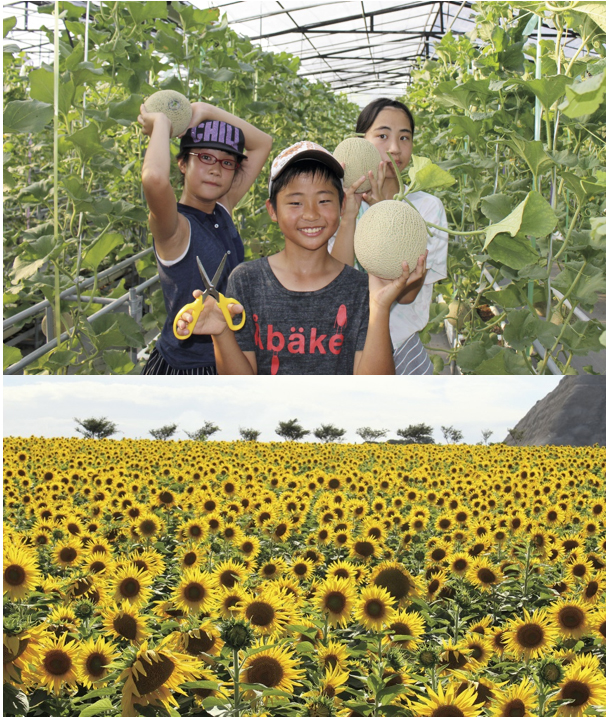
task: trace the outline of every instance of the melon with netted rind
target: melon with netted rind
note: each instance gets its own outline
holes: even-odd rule
[[[176,137],[184,132],[189,126],[192,116],[192,109],[191,104],[187,98],[182,94],[173,90],[162,90],[151,95],[145,102],[145,107],[148,112],[159,112],[163,113],[170,119],[172,126],[171,137]]]
[[[384,200],[370,207],[357,222],[354,238],[354,249],[357,260],[367,272],[381,278],[392,280],[402,276],[402,262],[407,261],[411,273],[415,269],[418,259],[426,251],[428,234],[426,224],[419,212],[407,203],[393,200]]]
[[[371,169],[374,177],[377,177],[379,165],[381,161],[381,156],[377,148],[371,143],[363,138],[353,137],[345,140],[338,145],[334,151],[333,154],[338,161],[345,164],[345,171],[343,182],[345,188],[349,187],[363,175],[368,176],[368,173]],[[362,185],[355,191],[359,194],[370,191],[371,187],[369,180],[367,178]]]

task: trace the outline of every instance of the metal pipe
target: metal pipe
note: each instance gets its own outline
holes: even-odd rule
[[[49,300],[44,300],[3,321],[3,331],[11,327],[15,324],[38,313],[46,308],[51,306]],[[104,271],[98,274],[98,280],[107,278],[129,266],[154,250],[150,247]],[[94,284],[94,276],[78,283],[82,290]],[[61,299],[65,298],[73,293],[75,284],[59,294]]]

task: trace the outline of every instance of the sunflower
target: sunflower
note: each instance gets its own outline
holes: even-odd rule
[[[599,601],[603,594],[604,590],[604,580],[599,574],[594,577],[591,577],[582,583],[582,591],[580,596],[584,603],[594,605]]]
[[[384,624],[391,620],[395,612],[394,606],[396,602],[388,590],[385,588],[374,585],[370,585],[362,589],[356,607],[356,615],[358,622],[364,626],[367,630],[379,631],[383,628]]]
[[[139,605],[148,601],[151,594],[151,586],[153,579],[151,574],[133,565],[127,565],[127,566],[116,569],[115,573],[108,581],[113,589],[113,600],[117,603],[123,601],[127,601],[134,605]]]
[[[136,534],[143,538],[148,540],[155,539],[162,533],[165,528],[165,522],[152,512],[148,512],[141,515],[138,519],[133,522],[133,526],[136,530]]]
[[[590,628],[590,624],[589,615],[581,600],[577,599],[559,600],[548,609],[548,613],[558,628],[561,636],[565,638],[572,637],[579,639],[588,632]]]
[[[76,668],[76,661],[78,650],[78,645],[75,641],[67,642],[68,635],[64,633],[59,638],[50,634],[41,641],[39,648],[38,661],[35,667],[35,677],[38,683],[57,696],[63,686],[74,687],[78,679]]]
[[[537,707],[537,696],[535,687],[528,677],[524,677],[519,685],[510,685],[503,691],[497,692],[490,713],[491,717],[537,717],[534,711]]]
[[[465,650],[469,653],[470,661],[474,666],[483,666],[487,665],[494,652],[494,651],[488,639],[476,633],[468,633],[462,641],[461,644]]]
[[[196,681],[201,673],[201,667],[196,659],[186,654],[174,651],[170,646],[170,638],[166,638],[156,649],[148,649],[148,642],[144,642],[131,663],[122,673],[118,679],[126,681],[122,687],[122,717],[139,717],[135,705],[163,705],[168,708],[171,704],[177,706],[178,704],[171,691],[186,694],[180,687],[183,682]]]
[[[237,612],[247,592],[237,584],[232,588],[221,588],[216,596],[216,603],[215,607],[220,613],[222,618],[227,620],[234,616],[235,612]]]
[[[196,615],[202,611],[206,612],[214,607],[217,590],[217,582],[215,576],[195,568],[190,570],[184,571],[181,579],[179,583],[171,592],[171,600],[176,607],[182,610],[186,613]]]
[[[206,620],[198,628],[190,630],[186,632],[179,633],[178,643],[180,648],[190,655],[204,659],[203,654],[214,656],[220,654],[222,648],[225,643],[221,637],[220,630],[214,625],[212,621]]]
[[[116,605],[106,608],[102,611],[103,625],[103,631],[108,634],[113,638],[121,638],[132,642],[138,644],[145,639],[147,632],[148,617],[139,613],[138,609],[125,600],[120,606]]]
[[[471,565],[465,576],[471,583],[479,588],[483,591],[491,591],[493,587],[500,583],[503,578],[500,568],[495,566],[485,557],[478,557],[472,560]]]
[[[566,579],[572,582],[579,582],[584,581],[591,577],[593,573],[593,565],[587,558],[574,556],[571,560],[567,562],[566,566],[565,579]]]
[[[450,684],[445,691],[439,683],[437,692],[427,687],[427,697],[419,697],[420,702],[411,704],[415,717],[477,717],[481,714],[482,706],[475,704],[476,694],[475,690],[468,688],[457,694],[457,684]]]
[[[317,647],[316,655],[321,666],[327,669],[335,669],[346,670],[348,663],[348,651],[346,645],[338,641],[328,640],[327,645],[322,644]]]
[[[291,617],[291,613],[280,594],[270,588],[266,589],[258,596],[245,595],[240,604],[239,612],[242,617],[249,621],[256,635],[278,637],[284,630]]]
[[[454,643],[450,637],[447,642],[442,641],[442,651],[440,654],[440,663],[445,666],[445,669],[449,671],[468,669],[470,661],[470,651],[460,642]]]
[[[3,571],[3,592],[8,595],[10,599],[16,600],[25,598],[28,594],[38,583],[43,576],[38,568],[35,553],[21,546],[8,546],[4,552]]]
[[[327,667],[323,676],[320,680],[319,689],[322,695],[331,698],[335,697],[346,689],[346,684],[349,678],[349,672],[342,670],[338,667]]]
[[[568,704],[560,706],[557,713],[558,717],[579,717],[584,714],[588,707],[603,707],[606,703],[606,677],[601,673],[598,657],[589,654],[583,661],[576,661],[567,667],[560,688],[559,693],[555,695],[555,700],[573,700]]]
[[[354,563],[348,560],[336,560],[338,561],[331,562],[326,571],[326,578],[332,578],[330,577],[345,579],[351,579],[355,580],[357,567]]]
[[[593,614],[591,621],[593,634],[597,639],[601,640],[602,644],[606,644],[606,606]]]
[[[196,542],[200,541],[206,536],[206,525],[205,521],[194,518],[184,522],[180,529],[181,538],[186,541],[189,540]]]
[[[294,651],[282,646],[276,646],[263,649],[261,643],[255,643],[251,648],[252,654],[248,654],[243,662],[242,681],[248,683],[261,684],[268,688],[281,690],[293,694],[295,685],[304,674],[304,670],[298,669],[299,663],[295,657]],[[247,692],[243,696],[247,699]]]
[[[15,684],[22,684],[27,678],[27,665],[37,662],[39,658],[39,646],[42,637],[45,633],[42,625],[14,632],[7,629],[7,622],[5,619],[5,628],[3,634],[3,676],[4,682],[11,682]]]
[[[213,571],[213,575],[217,581],[219,585],[225,588],[230,589],[238,584],[241,585],[248,579],[249,573],[240,562],[236,562],[233,560],[218,562]]]
[[[363,539],[352,540],[350,546],[350,557],[358,559],[367,562],[376,559],[380,559],[382,552],[382,550],[377,540],[372,537],[368,536]]]
[[[425,621],[421,614],[415,611],[407,611],[399,610],[387,621],[385,626],[387,631],[394,633],[388,636],[387,640],[396,642],[401,649],[412,651],[416,650],[423,635],[425,630]],[[409,639],[402,639],[398,640],[398,637],[404,637]]]
[[[80,646],[76,662],[79,676],[77,680],[86,687],[94,687],[107,676],[114,667],[115,660],[118,658],[118,653],[115,649],[115,646],[105,641],[103,637],[99,636],[96,641],[91,637],[85,643]]]
[[[302,581],[311,578],[315,569],[314,563],[310,560],[305,558],[295,559],[289,569],[290,574],[298,581]]]
[[[281,576],[287,569],[287,563],[281,558],[273,558],[261,565],[257,572],[260,577],[265,580],[272,580]]]
[[[459,576],[464,576],[470,567],[471,565],[471,560],[468,554],[464,552],[457,552],[449,557],[448,566],[452,573]]]
[[[445,586],[447,574],[443,570],[439,570],[431,575],[427,580],[424,597],[426,601],[430,602],[439,597],[442,590]]]
[[[356,592],[355,587],[352,581],[338,578],[328,578],[318,586],[314,597],[316,605],[322,614],[327,616],[330,625],[334,627],[338,625],[346,626],[351,614],[356,596]]]
[[[402,565],[396,561],[383,562],[375,568],[370,577],[370,583],[378,587],[385,588],[395,601],[397,605],[402,606],[412,597],[417,595],[417,587],[414,579],[408,570]]]
[[[199,568],[205,561],[207,553],[199,547],[186,546],[181,548],[177,551],[177,555],[179,562],[179,566],[182,571],[196,567]]]
[[[250,560],[255,560],[261,549],[261,541],[256,536],[250,535],[242,539],[237,545],[238,550],[241,554],[243,558]]]
[[[550,623],[545,609],[540,609],[534,612],[531,617],[525,608],[523,618],[516,618],[506,623],[503,638],[507,650],[514,653],[517,658],[524,657],[528,658],[541,657],[554,646],[557,635],[557,628]]]
[[[85,556],[79,540],[73,539],[66,541],[62,541],[54,548],[53,553],[52,560],[54,564],[63,567],[71,567],[79,565]]]

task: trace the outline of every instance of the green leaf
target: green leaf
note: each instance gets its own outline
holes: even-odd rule
[[[599,340],[602,345],[606,347],[606,332],[602,333]]]
[[[482,296],[491,304],[504,308],[516,308],[526,304],[526,299],[523,295],[521,290],[517,287],[515,283],[511,283],[501,290],[493,290],[485,291]]]
[[[109,104],[109,116],[115,120],[127,120],[130,122],[135,122],[140,112],[140,107],[144,100],[143,95],[133,94],[128,99],[121,102],[113,102]]]
[[[519,79],[515,80],[516,84],[523,86],[530,90],[539,100],[542,106],[547,110],[559,99],[564,95],[567,86],[572,82],[572,78],[562,74],[551,77],[544,77],[540,79],[525,80]]]
[[[50,104],[36,100],[15,100],[7,103],[5,108],[3,118],[3,133],[36,133],[42,131],[45,127],[53,118],[53,108]]]
[[[606,277],[602,268],[577,261],[569,261],[561,272],[552,280],[552,286],[564,294],[568,295],[570,290],[572,290],[568,298],[573,302],[576,300],[581,302],[586,307],[593,307],[601,294],[606,293]]]
[[[95,124],[90,124],[83,128],[66,137],[66,141],[70,142],[78,148],[82,155],[85,161],[89,159],[93,156],[105,152],[105,150],[100,142],[98,129]]]
[[[477,341],[466,345],[459,349],[456,355],[456,361],[461,370],[468,372],[472,371],[486,358],[486,350],[483,344]]]
[[[572,9],[576,12],[586,13],[604,32],[606,32],[606,8],[603,2],[582,2],[578,3],[574,3]]]
[[[103,359],[110,370],[112,374],[123,375],[131,373],[135,367],[130,358],[127,352],[114,350],[107,350],[103,352]]]
[[[426,158],[412,155],[413,166],[409,168],[409,176],[411,184],[409,191],[425,191],[432,189],[447,187],[453,185],[456,181],[454,177],[448,172],[444,170]]]
[[[113,710],[114,706],[109,698],[103,698],[98,702],[92,705],[87,706],[79,713],[79,717],[92,717],[101,713],[108,710]]]
[[[220,685],[216,682],[207,680],[198,680],[200,681],[186,682],[181,684],[180,687],[187,689],[203,689],[218,690]]]
[[[167,8],[167,3],[163,1],[147,1],[145,2],[132,2],[125,5],[132,17],[135,23],[139,24],[145,21],[153,21],[156,19],[162,19],[166,18],[168,13]]]
[[[481,204],[481,212],[492,222],[500,222],[512,212],[512,202],[510,196],[503,194],[493,194],[482,199]]]
[[[537,176],[553,164],[553,160],[545,153],[542,142],[538,141],[528,141],[521,137],[515,137],[502,143],[512,148],[527,164],[535,176]]]
[[[22,354],[20,350],[12,346],[4,345],[3,350],[3,369],[4,371],[10,366],[16,363],[21,360]],[[4,698],[6,701],[6,696]]]
[[[29,709],[29,702],[26,694],[9,683],[4,683],[3,688],[3,714],[10,715],[26,715]]]
[[[3,37],[6,37],[10,30],[16,26],[17,20],[15,16],[11,16],[3,19]]]
[[[537,262],[539,258],[539,254],[531,245],[528,239],[522,235],[512,236],[505,233],[500,233],[495,236],[487,250],[489,255],[492,259],[512,268],[518,270],[524,268]]]
[[[100,688],[95,690],[87,691],[85,695],[78,697],[71,697],[71,703],[75,704],[95,698],[104,696],[109,695],[113,695],[117,692],[114,686],[108,687]]]
[[[590,115],[594,113],[603,102],[606,91],[606,71],[579,82],[574,83],[566,88],[566,100],[558,107],[564,114],[571,118],[575,118],[585,115]]]
[[[88,267],[96,271],[99,265],[110,253],[113,249],[121,244],[124,240],[123,235],[116,233],[106,233],[96,240],[88,250],[84,256],[82,261],[83,265]]]
[[[486,231],[486,240],[483,247],[485,251],[498,234],[506,232],[513,237],[519,234],[529,235],[537,237],[545,236],[551,233],[557,224],[557,217],[550,205],[538,192],[531,191],[522,202],[507,216],[499,222],[488,227]]]
[[[452,135],[457,136],[468,136],[475,141],[478,141],[482,135],[482,122],[473,120],[467,116],[453,115],[450,119],[450,124],[453,129]]]

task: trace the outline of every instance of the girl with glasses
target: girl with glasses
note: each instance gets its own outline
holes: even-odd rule
[[[226,292],[227,278],[233,268],[244,260],[243,244],[232,218],[233,210],[255,181],[270,153],[273,138],[249,123],[221,109],[206,103],[192,103],[192,117],[189,128],[182,136],[177,161],[183,180],[181,196],[178,202],[170,181],[170,140],[173,125],[164,113],[149,113],[142,104],[138,119],[144,134],[150,137],[142,169],[142,183],[149,210],[149,221],[164,297],[167,315],[160,337],[144,369],[143,374],[216,374],[214,350],[211,337],[195,335],[182,341],[173,335],[173,321],[180,308],[191,301],[192,291],[203,288],[195,259],[198,255],[210,277],[214,274],[225,253],[229,252],[226,266],[217,288],[222,293]]]

